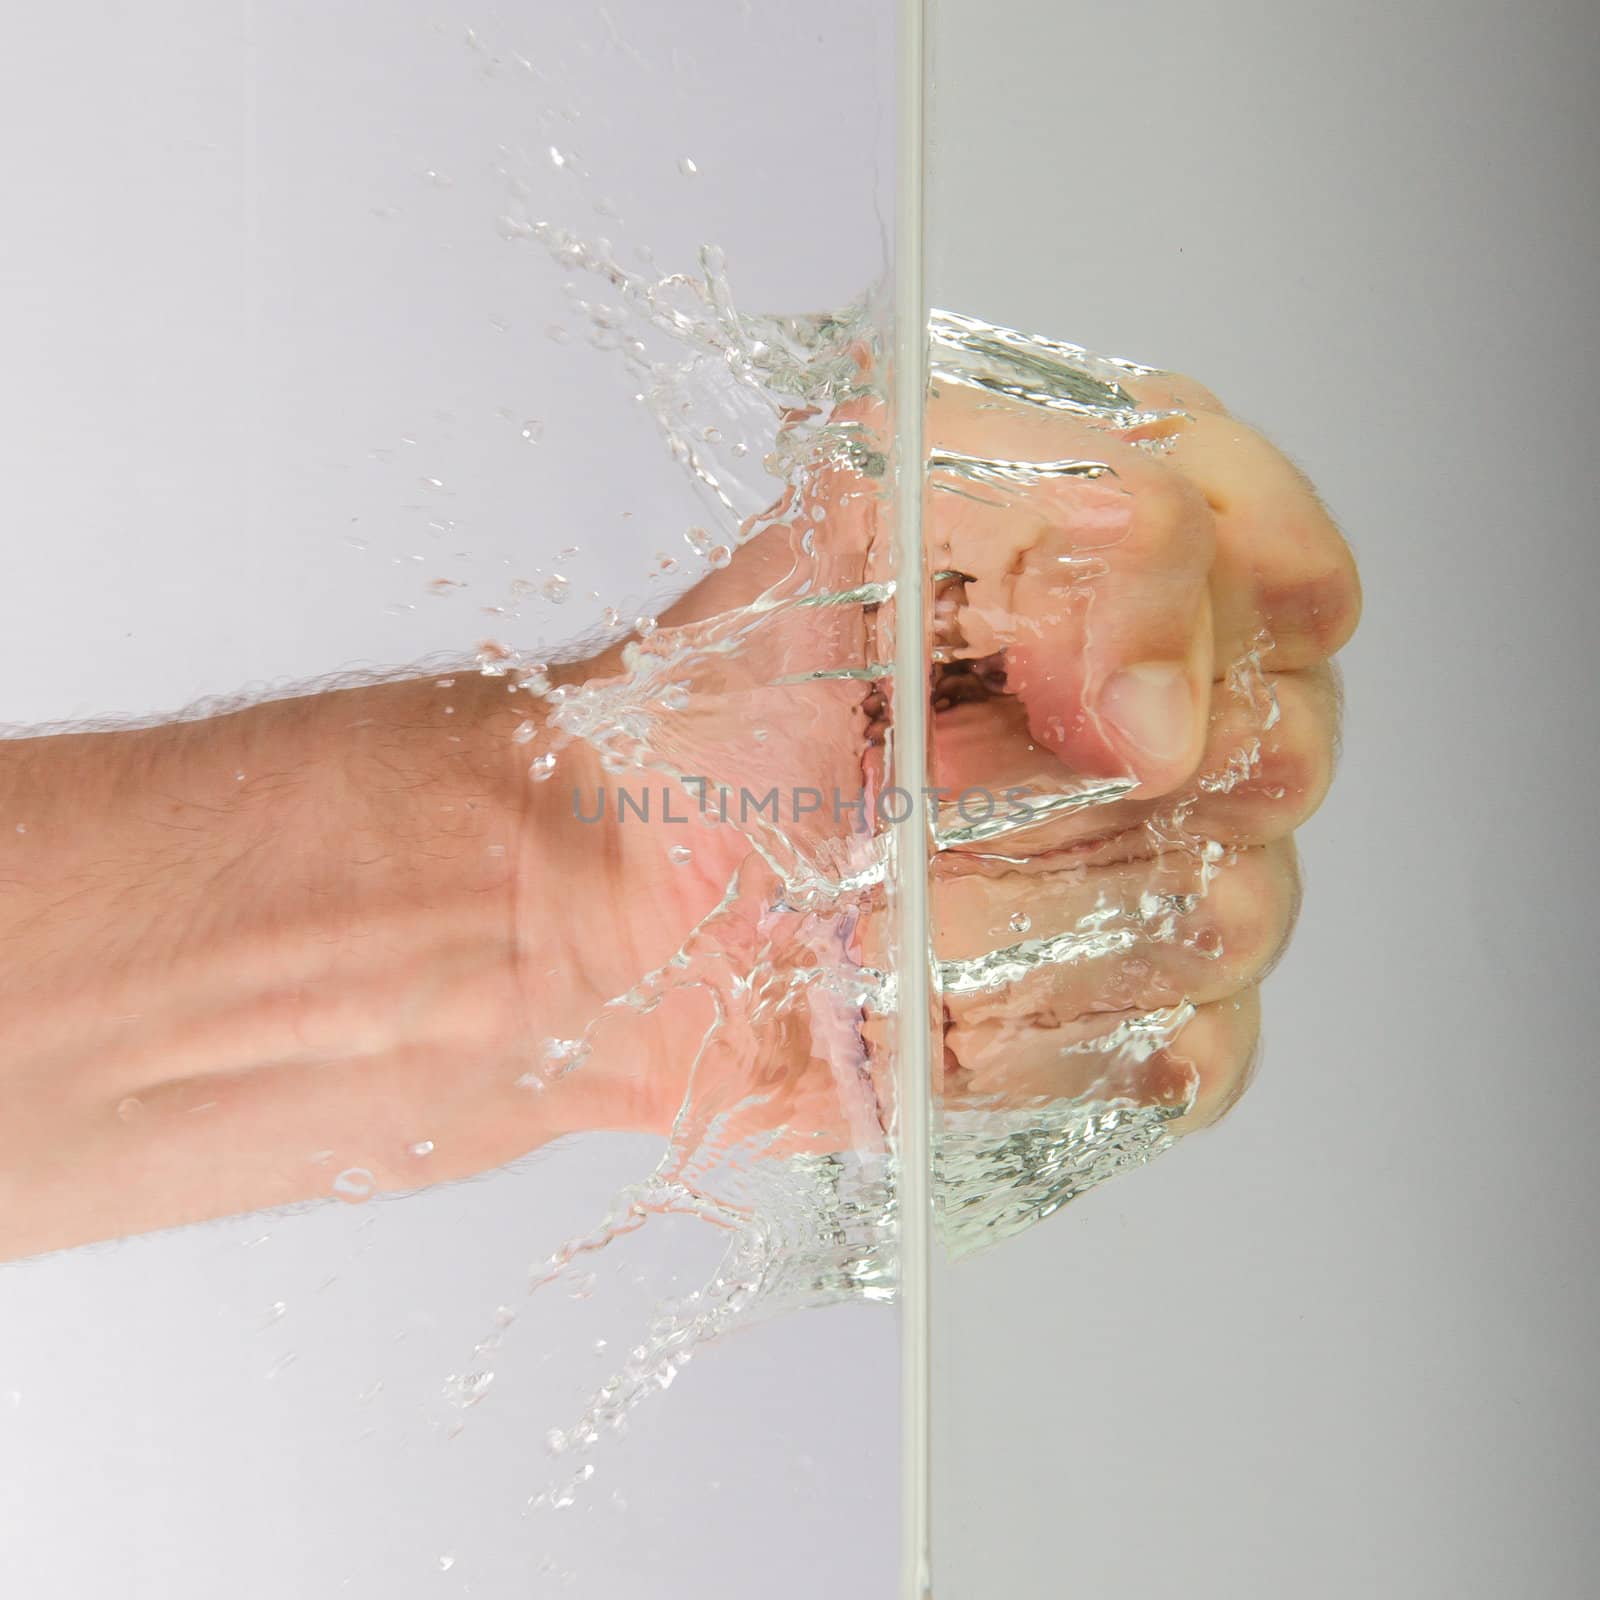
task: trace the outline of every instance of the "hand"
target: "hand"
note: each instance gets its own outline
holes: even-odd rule
[[[935,872],[936,944],[946,973],[945,1109],[1123,1102],[1151,1106],[1179,1132],[1216,1119],[1246,1082],[1259,1023],[1258,984],[1288,936],[1298,897],[1291,832],[1320,802],[1331,773],[1338,701],[1327,659],[1354,630],[1360,594],[1350,554],[1307,484],[1278,453],[1188,379],[1147,373],[1126,379],[1138,411],[1163,415],[1122,425],[1083,420],[946,383],[930,406],[931,467],[925,519],[935,584],[934,779],[947,794]],[[614,868],[588,946],[611,962],[589,1005],[667,961],[696,927],[701,964],[669,974],[657,993],[683,1012],[676,1026],[613,1009],[585,1055],[585,1072],[618,1055],[650,1065],[617,1085],[636,1122],[664,1130],[676,1116],[685,1160],[713,1126],[724,1146],[745,1138],[786,1150],[846,1148],[878,1134],[886,1114],[881,1049],[839,1048],[860,1031],[847,994],[820,1028],[803,974],[820,961],[815,912],[762,913],[805,868],[845,880],[859,836],[814,816],[776,843],[798,851],[779,877],[748,864],[743,894],[714,912],[752,835],[734,824],[674,835],[669,827],[612,827],[600,853]],[[821,788],[882,783],[872,726],[882,697],[847,678],[797,687],[807,670],[869,667],[874,658],[872,606],[796,609],[797,597],[846,592],[882,575],[887,538],[876,486],[835,460],[797,498],[822,510],[798,519],[782,506],[738,557],[652,634],[627,680],[602,674],[575,726],[598,734],[647,707],[648,736],[607,745],[615,756],[730,781],[748,774]],[[770,1016],[714,1026],[716,1009],[693,1005],[760,951],[776,1000]],[[843,896],[830,911],[852,940],[833,960],[886,964],[879,899]],[[1008,793],[1026,796],[1027,824],[972,826],[968,815]],[[879,416],[860,404],[840,414],[870,433]],[[710,648],[742,629],[741,649],[728,656]],[[713,1046],[688,1077],[703,1037]]]
[[[1324,798],[1337,745],[1338,693],[1328,660],[1355,629],[1361,597],[1351,554],[1307,483],[1283,456],[1190,379],[1152,373],[1123,381],[1141,410],[1182,413],[1120,429],[952,391],[935,411],[935,436],[950,453],[973,458],[1104,463],[1103,476],[1059,475],[1013,493],[955,494],[936,471],[928,508],[935,564],[952,573],[938,609],[945,662],[934,741],[938,778],[952,790],[1017,787],[1064,802],[1053,819],[1006,836],[952,843],[937,862],[937,946],[948,964],[1011,949],[995,983],[961,978],[946,998],[946,1105],[1129,1099],[1175,1113],[1174,1132],[1213,1122],[1246,1085],[1259,1031],[1259,985],[1287,939],[1299,900],[1292,834]],[[1131,1027],[1131,1045],[1107,1048]]]

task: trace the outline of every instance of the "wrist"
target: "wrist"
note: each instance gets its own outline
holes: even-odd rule
[[[525,793],[524,829],[516,880],[517,924],[530,1020],[531,1076],[549,1083],[549,1110],[564,1124],[666,1134],[675,1118],[714,1009],[710,991],[674,961],[704,919],[715,910],[750,846],[736,827],[700,815],[692,795],[667,774],[641,768],[608,774],[594,748],[581,740],[555,745],[541,704],[532,740],[517,746],[517,773]],[[584,1040],[581,1064],[565,1071],[566,1046]],[[593,661],[570,671],[569,682],[592,676],[607,663]]]

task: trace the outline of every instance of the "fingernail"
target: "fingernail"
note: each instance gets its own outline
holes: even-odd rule
[[[1148,756],[1165,762],[1186,754],[1191,741],[1193,714],[1187,671],[1180,663],[1146,662],[1123,668],[1109,680],[1099,699],[1099,714],[1124,740]]]

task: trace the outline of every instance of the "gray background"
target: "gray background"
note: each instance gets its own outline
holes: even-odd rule
[[[1594,1557],[1589,1046],[1593,594],[1595,22],[1580,6],[938,3],[931,292],[955,307],[1196,373],[1314,475],[1364,561],[1368,617],[1347,664],[1351,709],[1342,782],[1305,837],[1307,911],[1268,992],[1266,1068],[1230,1123],[940,1282],[936,1427],[943,1600],[1080,1596],[1582,1595]],[[505,564],[570,541],[604,553],[621,509],[672,492],[614,389],[541,333],[564,306],[485,226],[498,205],[484,151],[535,131],[459,39],[572,25],[560,71],[620,91],[578,140],[665,259],[722,237],[758,305],[826,305],[878,270],[888,7],[613,6],[623,45],[548,6],[84,4],[10,18],[0,78],[7,244],[0,262],[0,436],[8,441],[0,718],[19,721],[177,708],[199,695],[471,646],[477,618],[420,592],[440,561],[413,454],[452,487],[466,555],[451,570],[497,595]],[[848,1310],[773,1325],[704,1358],[636,1429],[604,1492],[557,1541],[568,1588],[517,1511],[541,1482],[537,1433],[594,1372],[541,1373],[542,1353],[632,1325],[643,1277],[693,1285],[704,1241],[660,1239],[508,1351],[495,1392],[453,1444],[434,1434],[425,1407],[535,1259],[648,1157],[624,1146],[400,1203],[222,1225],[0,1271],[0,1570],[11,1593],[58,1597],[589,1593],[609,1597],[890,1592],[895,1380],[893,1319]],[[537,466],[493,407],[547,420]],[[680,186],[677,156],[700,156],[711,191]],[[529,526],[530,505],[582,526]]]
[[[1303,839],[1307,896],[1298,937],[1266,989],[1264,1070],[1229,1122],[943,1281],[937,1375],[940,1595],[959,1600],[1095,1597],[1574,1596],[1595,1593],[1594,985],[1596,496],[1597,12],[1585,3],[1081,5],[937,4],[930,287],[936,302],[1195,374],[1305,465],[1363,561],[1368,609],[1346,664],[1349,709],[1342,777]]]

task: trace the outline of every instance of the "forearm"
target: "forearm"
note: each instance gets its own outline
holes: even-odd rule
[[[590,814],[603,774],[581,742],[562,751],[555,782],[530,782],[529,757],[549,749],[540,703],[505,680],[467,671],[282,699],[214,717],[144,729],[0,741],[0,1228],[0,1258],[327,1195],[406,1189],[490,1169],[565,1133],[600,1128],[667,1132],[711,1013],[706,992],[686,983],[645,1012],[608,1004],[669,960],[720,899],[747,846],[736,827],[658,828],[634,822],[579,823],[570,799],[576,785]],[[744,571],[717,571],[662,619],[673,625],[731,608],[787,568],[788,545],[765,537],[743,551]],[[553,1082],[540,1070],[548,1041],[576,1039],[603,1013],[598,1042],[580,1070]],[[617,650],[566,671],[568,679],[609,678],[624,670]],[[540,725],[531,745],[514,737],[524,720]]]
[[[529,971],[545,973],[552,1033],[565,1024],[560,950],[538,945],[538,920],[525,915],[532,797],[510,734],[529,704],[501,681],[466,672],[448,687],[431,678],[304,696],[191,723],[0,742],[0,1075],[8,1110],[0,1126],[0,1255],[11,1255],[332,1192],[339,1173],[359,1168],[377,1188],[398,1188],[490,1164],[502,1148],[530,1148],[563,1129],[556,1103],[515,1089],[515,1052],[526,1046]]]

